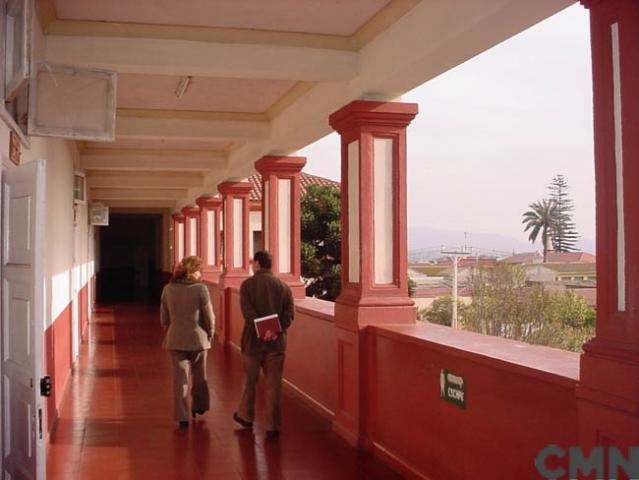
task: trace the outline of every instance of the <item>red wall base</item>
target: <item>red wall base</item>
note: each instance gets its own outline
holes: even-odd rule
[[[51,377],[52,385],[52,392],[51,396],[47,398],[46,407],[47,429],[50,430],[58,417],[58,408],[61,402],[67,382],[70,376],[72,365],[72,308],[70,303],[64,310],[45,331],[44,335],[45,359],[44,374]]]

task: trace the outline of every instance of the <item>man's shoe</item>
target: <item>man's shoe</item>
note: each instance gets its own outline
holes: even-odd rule
[[[280,433],[279,430],[267,430],[266,433],[266,437],[269,438],[278,438]]]
[[[180,429],[184,429],[188,428],[189,424],[189,422],[187,421],[180,421],[179,423],[179,427]]]
[[[249,429],[253,427],[253,423],[243,419],[239,416],[237,412],[234,412],[233,417],[234,421],[244,428]]]

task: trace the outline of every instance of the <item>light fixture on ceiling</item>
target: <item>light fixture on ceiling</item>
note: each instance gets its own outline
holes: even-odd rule
[[[185,94],[192,80],[192,76],[185,76],[180,79],[180,80],[175,91],[175,94],[177,98],[181,100],[182,98]]]

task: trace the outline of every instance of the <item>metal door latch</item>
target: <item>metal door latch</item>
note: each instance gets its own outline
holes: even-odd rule
[[[45,376],[40,379],[40,392],[41,396],[48,397],[50,397],[52,392],[52,384],[50,376]]]

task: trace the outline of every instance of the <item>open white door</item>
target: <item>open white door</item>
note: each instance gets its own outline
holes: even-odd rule
[[[2,371],[3,393],[2,413],[3,435],[3,479],[45,479],[43,429],[44,403],[40,393],[40,383],[43,365],[43,320],[44,316],[43,293],[43,252],[45,200],[45,161],[39,160],[5,171],[2,180],[2,344]]]

